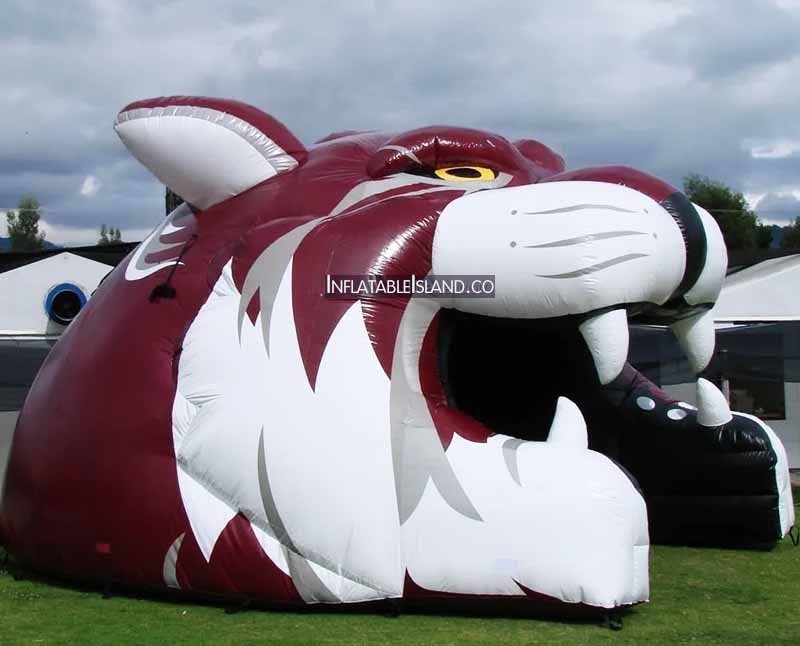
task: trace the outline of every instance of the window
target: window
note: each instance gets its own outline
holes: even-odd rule
[[[713,377],[718,386],[729,389],[731,410],[753,414],[764,420],[783,420],[786,416],[784,380],[784,332],[780,325],[770,324],[740,326],[717,331],[717,350],[713,364]]]
[[[753,414],[764,420],[784,420],[786,415],[785,410],[784,382],[757,381],[740,378],[729,379],[730,397],[731,410]]]

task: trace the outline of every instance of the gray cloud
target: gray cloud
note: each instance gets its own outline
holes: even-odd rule
[[[238,0],[222,4],[200,1],[128,3],[98,0],[45,7],[27,2],[4,2],[5,35],[0,40],[0,113],[8,115],[0,126],[0,208],[15,204],[22,192],[34,192],[45,206],[45,219],[58,226],[84,229],[112,223],[128,230],[149,228],[163,215],[163,190],[127,153],[111,131],[115,113],[131,100],[167,94],[206,94],[246,100],[281,119],[307,144],[335,130],[376,128],[403,129],[441,122],[483,128],[511,137],[536,137],[565,154],[569,166],[606,163],[630,164],[679,184],[687,172],[701,172],[751,193],[784,193],[800,188],[800,157],[789,155],[773,158],[753,157],[752,149],[799,139],[800,70],[796,34],[800,10],[766,3],[646,2],[508,2],[495,6],[459,1],[356,1],[344,3],[298,2],[276,5]],[[92,198],[79,194],[87,175],[97,176],[101,188]]]
[[[734,2],[722,0],[711,0],[692,7],[668,27],[652,31],[644,41],[647,51],[669,63],[676,63],[691,69],[700,79],[743,75],[760,67],[778,63],[800,55],[800,18],[790,11],[768,2],[752,0],[738,0]]]
[[[758,201],[755,207],[756,213],[765,221],[781,225],[792,223],[798,218],[800,218],[800,198],[791,194],[782,194],[768,193]]]

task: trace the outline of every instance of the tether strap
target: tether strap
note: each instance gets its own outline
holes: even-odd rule
[[[177,292],[171,284],[171,281],[185,253],[197,239],[197,234],[193,234],[190,239],[185,242],[179,254],[170,270],[168,275],[165,281],[155,286],[149,297],[149,302],[155,302],[162,298],[169,299],[175,298]]]

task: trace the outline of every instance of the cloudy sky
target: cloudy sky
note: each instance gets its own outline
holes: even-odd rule
[[[122,229],[125,240],[139,240],[163,215],[163,188],[130,157],[110,127],[117,111],[132,100],[168,94],[199,94],[234,98],[251,103],[278,117],[307,145],[333,130],[376,128],[397,130],[439,123],[485,128],[510,137],[537,138],[564,154],[569,167],[606,163],[630,164],[677,184],[688,171],[706,174],[744,192],[765,221],[782,223],[800,214],[800,0],[541,1],[403,0],[348,0],[344,2],[184,1],[65,0],[59,3],[0,0],[0,209],[14,206],[25,192],[41,200],[48,239],[61,244],[93,243],[102,222]]]

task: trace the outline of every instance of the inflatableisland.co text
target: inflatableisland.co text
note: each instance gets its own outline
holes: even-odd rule
[[[352,275],[330,275],[326,275],[325,297],[332,298],[399,297],[455,298],[493,298],[495,294],[495,275],[428,275],[420,277],[414,275],[406,276]]]

